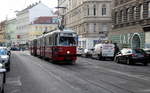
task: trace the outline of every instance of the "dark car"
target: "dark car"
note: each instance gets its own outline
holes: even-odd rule
[[[147,54],[149,57],[148,61],[149,61],[150,64],[150,48],[147,48],[143,50],[147,53]]]
[[[22,50],[18,47],[11,47],[11,49],[10,50],[14,51],[18,51]]]
[[[117,54],[115,57],[115,62],[120,63],[120,62],[124,62],[128,64],[130,64],[141,63],[145,65],[145,66],[148,65],[148,56],[144,50],[142,49],[130,49],[126,48],[124,49],[123,49],[118,53]]]

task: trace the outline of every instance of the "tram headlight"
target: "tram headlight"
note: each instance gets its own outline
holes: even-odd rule
[[[70,54],[70,51],[67,51],[67,54]]]

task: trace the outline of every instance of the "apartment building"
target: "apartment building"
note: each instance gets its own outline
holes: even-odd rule
[[[5,37],[6,25],[6,20],[1,22],[0,23],[0,46],[4,46],[5,44],[5,39],[6,41]]]
[[[113,29],[111,33],[110,34],[110,39],[114,42],[119,43],[117,44],[121,47],[120,48],[126,47],[133,48],[144,48],[146,44],[149,44],[150,47],[150,37],[149,39],[150,31],[150,0],[114,0],[113,17]]]
[[[78,36],[78,46],[80,47],[89,49],[94,47],[95,44],[99,42],[103,42],[104,40],[108,40],[108,34],[111,30],[112,23],[111,14],[112,4],[112,0],[59,0],[59,15],[63,17],[63,25],[64,23],[65,27],[70,28],[77,32]]]
[[[17,35],[18,41],[16,42],[20,44],[19,45],[23,46],[28,44],[29,38],[29,34],[28,34],[30,31],[30,24],[37,18],[41,16],[51,16],[53,15],[53,11],[48,7],[41,2],[40,2],[30,5],[26,8],[20,11],[18,11],[17,15],[16,13],[17,18],[16,16],[17,23],[16,21],[17,27],[16,26],[17,32],[18,33]]]

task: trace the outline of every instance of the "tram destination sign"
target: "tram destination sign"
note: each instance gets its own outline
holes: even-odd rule
[[[76,35],[77,34],[69,33],[61,33],[60,36],[71,37],[75,37]]]

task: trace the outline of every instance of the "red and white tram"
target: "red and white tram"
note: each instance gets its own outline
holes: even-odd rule
[[[30,43],[30,54],[36,56],[37,56],[37,39],[33,39]]]
[[[53,61],[65,61],[74,63],[75,62],[77,58],[76,53],[77,36],[77,34],[72,30],[68,30],[64,29],[62,32],[62,30],[58,30],[52,31],[39,37],[38,38],[31,41],[30,50],[31,48],[31,53],[32,55],[36,55],[43,58],[50,59]]]

